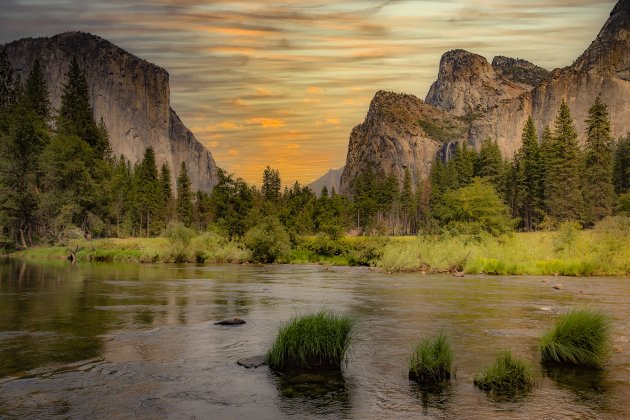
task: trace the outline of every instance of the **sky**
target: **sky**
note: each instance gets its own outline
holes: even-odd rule
[[[186,125],[211,152],[219,166],[253,184],[261,184],[262,170],[268,165],[279,170],[284,184],[311,182],[330,169],[344,166],[350,130],[364,120],[371,99],[378,89],[408,93],[424,98],[436,76],[442,53],[460,47],[491,59],[496,55],[523,58],[549,70],[570,65],[594,39],[616,2],[608,0],[464,0],[424,1],[319,0],[309,4],[296,0],[259,1],[239,0],[3,0],[0,9],[0,44],[24,37],[50,36],[62,32],[79,30],[99,35],[132,53],[162,67],[170,73],[171,105]]]

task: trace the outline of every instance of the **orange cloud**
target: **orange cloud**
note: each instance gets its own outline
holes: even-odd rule
[[[284,121],[280,119],[270,118],[255,117],[253,118],[246,119],[246,123],[250,125],[259,125],[264,128],[280,128],[284,126]]]
[[[235,149],[229,149],[228,151],[228,155],[234,157],[239,155],[239,151]]]
[[[323,93],[323,89],[319,87],[315,86],[309,86],[307,89],[307,93],[312,94],[319,94]]]

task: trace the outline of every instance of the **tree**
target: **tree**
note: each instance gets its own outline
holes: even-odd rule
[[[191,183],[186,166],[185,162],[182,162],[179,175],[177,181],[177,188],[176,211],[179,221],[189,228],[192,224],[193,209],[192,198]]]
[[[416,231],[415,214],[415,208],[414,197],[412,189],[412,184],[411,173],[409,169],[405,167],[405,174],[403,182],[403,186],[400,195],[400,219],[402,226],[402,234],[409,234]]]
[[[516,171],[516,187],[518,191],[517,197],[519,212],[526,230],[530,231],[541,221],[544,214],[543,205],[543,169],[541,161],[541,157],[536,130],[533,119],[530,116],[527,121],[522,136],[522,145],[515,158],[517,170]]]
[[[0,52],[0,115],[8,111],[15,101],[14,91],[13,70],[5,50],[3,48]]]
[[[20,100],[22,106],[27,112],[31,112],[37,119],[43,122],[46,122],[50,116],[50,105],[48,89],[41,70],[39,61],[36,59],[26,81]]]
[[[263,182],[261,191],[264,199],[271,202],[277,202],[280,198],[281,181],[279,171],[276,169],[271,169],[268,165],[263,172]]]
[[[549,162],[551,155],[552,137],[552,133],[550,128],[547,124],[544,129],[541,139],[540,146],[540,156],[541,168],[542,180],[541,178],[542,186],[542,194],[543,200],[547,199],[546,198],[546,183],[547,175],[549,167]],[[546,213],[547,211],[546,202],[543,201],[543,208]]]
[[[84,72],[80,68],[76,59],[74,57],[66,76],[66,81],[62,88],[61,106],[57,116],[57,128],[60,134],[73,136],[74,135],[79,137],[88,143],[97,153],[97,157],[105,157],[108,147],[107,140],[104,139],[94,119],[93,110],[90,104],[89,91],[86,77]]]
[[[445,230],[459,234],[472,234],[476,235],[486,232],[496,236],[512,231],[515,224],[509,215],[509,210],[492,185],[486,180],[475,178],[470,185],[454,190],[447,191],[440,206],[436,211]]]
[[[621,194],[630,191],[630,133],[624,138],[620,138],[616,145],[614,159],[614,186],[617,194]]]
[[[545,183],[545,196],[548,213],[556,221],[581,220],[583,203],[580,188],[580,152],[577,141],[577,135],[569,107],[563,99],[554,126],[554,130],[547,158],[547,169]]]
[[[252,258],[256,261],[266,263],[272,263],[282,259],[288,258],[291,251],[289,236],[280,222],[275,217],[269,216],[264,219],[256,226],[249,230],[244,237],[244,241],[246,245],[252,252]]]
[[[155,154],[152,147],[148,147],[145,151],[142,161],[137,165],[134,175],[134,187],[135,203],[137,211],[137,225],[140,230],[148,236],[159,233],[163,219],[162,191],[159,183],[155,158]]]
[[[242,237],[249,228],[247,218],[254,205],[254,195],[252,191],[242,179],[234,179],[233,175],[226,172],[222,169],[218,167],[217,172],[218,181],[211,194],[210,199],[214,222],[225,231],[230,239],[237,237]]]
[[[613,166],[613,159],[612,142],[610,122],[607,108],[599,95],[589,110],[588,115],[586,132],[584,180],[583,185],[583,194],[585,209],[585,221],[591,225],[599,221],[612,213],[614,205]]]
[[[499,146],[497,142],[488,139],[482,143],[479,154],[477,157],[475,164],[475,174],[480,177],[485,178],[498,189],[500,185],[503,167],[503,160]]]

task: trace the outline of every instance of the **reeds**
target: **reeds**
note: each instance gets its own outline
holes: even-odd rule
[[[540,350],[542,361],[547,362],[565,363],[590,367],[600,367],[609,355],[610,340],[608,319],[600,312],[587,308],[573,309],[560,317],[552,328],[543,335],[540,341]]]
[[[473,381],[474,385],[483,390],[498,393],[513,393],[521,391],[526,391],[533,387],[534,381],[531,366],[527,362],[516,357],[509,351],[501,351],[497,356],[494,364],[483,371],[476,374]]]
[[[266,356],[269,367],[276,370],[291,369],[316,369],[320,368],[329,369],[340,369],[345,359],[351,340],[355,322],[350,316],[339,315],[326,311],[296,317],[280,328],[276,338]]]
[[[447,336],[442,333],[432,338],[428,337],[421,340],[417,345],[409,362],[409,378],[419,383],[426,384],[431,384],[450,379],[453,359],[453,354],[450,342]]]

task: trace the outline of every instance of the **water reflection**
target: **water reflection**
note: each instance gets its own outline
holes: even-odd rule
[[[608,411],[610,408],[610,392],[611,386],[608,382],[604,370],[593,368],[587,368],[561,364],[557,365],[553,364],[543,364],[543,374],[555,381],[558,387],[568,390],[573,394],[575,402],[582,404],[594,410],[603,410]]]
[[[351,408],[351,398],[345,378],[340,371],[290,371],[283,373],[271,372],[270,375],[275,383],[278,392],[280,409],[284,413],[290,415],[308,414],[325,415],[331,415],[337,418],[346,417]]]
[[[410,380],[410,385],[411,391],[422,405],[423,409],[422,413],[424,416],[428,416],[431,409],[446,410],[448,407],[449,400],[452,395],[452,387],[450,381],[444,381],[440,383],[429,385],[424,384],[420,385]]]

